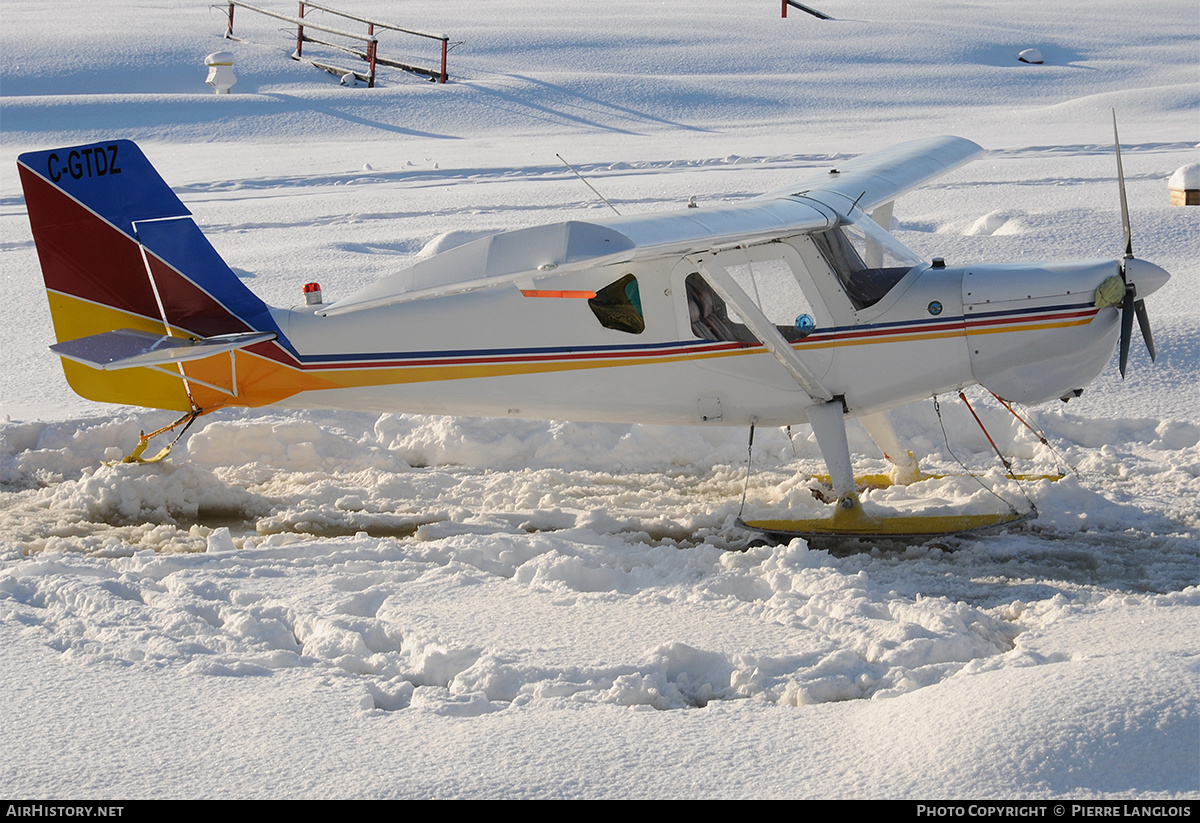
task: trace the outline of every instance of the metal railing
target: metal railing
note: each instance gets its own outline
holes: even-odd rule
[[[325,70],[340,74],[353,74],[367,82],[369,87],[375,87],[376,65],[384,65],[427,76],[440,83],[447,83],[447,57],[449,38],[445,35],[425,32],[351,14],[312,2],[300,2],[298,16],[294,17],[265,9],[237,0],[227,0],[228,14],[226,38],[241,41],[234,33],[234,8],[238,7],[290,23],[297,27],[294,59],[305,61]],[[378,56],[377,28],[440,41],[440,68],[436,69],[413,65]],[[341,69],[303,56],[304,43],[313,43],[355,56],[367,62],[369,71],[365,74]],[[304,15],[312,8],[335,16],[366,24],[366,35],[334,28],[313,22]],[[363,43],[365,47],[361,49],[312,36],[306,33],[306,29]]]

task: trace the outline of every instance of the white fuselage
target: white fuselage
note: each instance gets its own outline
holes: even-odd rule
[[[309,371],[374,375],[358,386],[301,392],[283,405],[422,413],[679,424],[774,425],[802,423],[813,400],[764,347],[753,339],[712,339],[693,325],[697,309],[687,284],[698,268],[688,256],[671,259],[609,265],[543,278],[536,286],[563,292],[595,292],[631,273],[636,280],[644,329],[636,333],[604,326],[585,298],[527,296],[516,283],[321,317],[319,306],[275,311],[275,318]],[[856,307],[810,234],[721,252],[715,257],[730,270],[790,273],[815,327],[805,338],[789,343],[811,373],[854,417],[980,382],[1007,399],[1034,402],[1064,395],[1094,379],[1111,357],[1117,339],[1118,311],[1092,305],[1098,283],[1118,272],[1117,262],[952,268],[916,264],[869,307]],[[756,294],[768,314],[774,295]],[[749,280],[747,294],[758,288],[758,280]]]

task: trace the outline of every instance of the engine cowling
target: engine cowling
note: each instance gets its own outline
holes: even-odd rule
[[[1111,360],[1119,337],[1120,313],[1117,308],[1096,306],[1096,289],[1106,280],[1121,273],[1119,260],[972,266],[963,271],[964,314],[968,349],[973,376],[981,385],[1007,400],[1033,404],[1065,396],[1093,381]]]

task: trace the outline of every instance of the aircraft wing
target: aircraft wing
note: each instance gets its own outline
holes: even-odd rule
[[[417,263],[319,311],[323,315],[335,315],[428,298],[463,293],[507,283],[528,282],[574,271],[713,250],[830,228],[837,223],[837,215],[820,204],[785,198],[773,201],[756,200],[728,206],[604,219],[593,222],[572,221],[495,234],[455,247]]]
[[[385,278],[319,311],[321,315],[335,315],[420,299],[457,294],[552,273],[559,274],[579,265],[592,267],[627,257],[634,248],[633,242],[620,233],[593,223],[572,221],[494,234],[448,249]]]
[[[951,136],[940,136],[907,142],[840,162],[831,162],[829,171],[793,186],[764,195],[760,199],[774,199],[791,195],[814,196],[845,215],[855,201],[865,212],[894,200],[905,193],[974,159],[983,149],[973,141]]]
[[[832,228],[856,203],[866,211],[889,202],[908,191],[965,163],[983,150],[976,143],[957,137],[936,137],[906,143],[839,163],[834,173],[742,203],[662,213],[604,218],[593,222],[572,221],[494,234],[456,247],[419,262],[319,311],[323,315],[335,315],[434,297],[448,296],[509,283],[531,283],[538,279],[585,269],[712,251]]]

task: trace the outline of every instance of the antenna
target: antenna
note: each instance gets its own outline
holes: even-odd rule
[[[620,212],[566,160],[560,154],[556,153],[556,156],[590,189],[607,205],[620,217]]]

